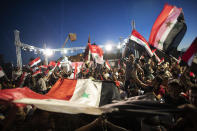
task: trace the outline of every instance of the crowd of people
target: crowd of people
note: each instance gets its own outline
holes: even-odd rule
[[[135,58],[134,54],[130,54],[128,58],[122,59],[120,65],[115,67],[107,68],[105,64],[101,65],[95,63],[85,62],[76,73],[69,64],[62,64],[59,66],[60,61],[56,61],[56,64],[50,64],[46,67],[42,62],[34,67],[24,66],[22,69],[18,68],[13,68],[6,74],[6,67],[2,65],[5,75],[0,78],[0,89],[10,89],[18,87],[27,87],[36,92],[42,94],[46,94],[58,79],[66,79],[64,78],[72,79],[74,74],[76,79],[88,79],[114,82],[119,91],[120,95],[123,100],[127,99],[131,97],[143,95],[151,92],[154,96],[156,101],[178,107],[186,111],[185,112],[174,116],[172,122],[168,125],[163,125],[151,130],[186,130],[184,129],[193,130],[197,130],[196,124],[197,88],[197,77],[188,67],[182,66],[173,60],[157,64],[154,58],[145,57]],[[45,114],[38,114],[42,111],[37,111],[33,108],[26,108],[24,109],[18,109],[17,120],[20,123],[32,119],[31,124],[27,124],[32,126],[32,131],[35,127],[36,120],[41,120],[38,127],[42,130],[53,130],[57,129],[61,130],[70,129],[76,129],[80,131],[87,130],[97,130],[99,129],[106,130],[102,128],[96,128],[102,125],[109,130],[137,130],[134,128],[120,127],[100,117],[96,119],[92,122],[88,121],[84,127],[83,123],[75,128],[59,128],[66,124],[60,121],[61,125],[58,129],[54,124],[57,117],[52,120],[47,111]],[[6,117],[8,117],[10,107],[4,105],[0,105],[0,129],[8,129],[7,125],[9,125]],[[67,116],[67,120],[68,124],[70,119],[79,118],[79,116]],[[11,130],[17,130],[16,126],[9,129]],[[33,113],[37,118],[31,118]],[[19,130],[27,129],[22,126]],[[143,130],[142,125],[138,129]]]

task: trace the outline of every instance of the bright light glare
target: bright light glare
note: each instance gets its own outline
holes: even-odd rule
[[[67,52],[66,48],[64,51],[63,49],[63,53],[66,54]]]
[[[45,55],[47,56],[51,56],[53,53],[51,49],[46,49],[44,52]]]
[[[112,46],[110,45],[106,45],[105,48],[107,51],[111,51],[112,50]]]
[[[118,43],[117,48],[120,49],[121,47],[120,43],[119,45]]]

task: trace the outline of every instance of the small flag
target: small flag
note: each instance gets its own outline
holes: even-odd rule
[[[111,67],[107,59],[105,62],[105,67],[110,70],[111,70]]]
[[[160,62],[157,64],[160,65],[164,62],[164,58],[165,57],[161,58]]]
[[[96,63],[103,64],[103,51],[98,45],[94,45],[88,44],[89,48],[90,51],[92,56]]]
[[[37,57],[37,58],[30,62],[29,65],[31,67],[35,66],[36,65],[41,62],[41,61],[40,57]]]
[[[134,29],[132,32],[131,37],[130,35],[130,40],[131,40],[145,48],[145,49],[151,58],[153,55],[153,54],[150,48],[148,43],[142,35],[140,34]]]
[[[41,72],[43,71],[39,70],[37,71],[31,75],[33,76],[31,77],[36,77],[37,75],[43,73]]]
[[[153,50],[152,51],[152,52],[154,55],[158,63],[159,61],[160,63],[160,58],[158,57],[156,53],[156,49],[155,49]]]
[[[187,50],[183,55],[182,57],[182,61],[186,62],[189,66],[191,66],[193,61],[194,55],[196,54],[197,50],[197,36],[195,39]]]
[[[23,74],[21,76],[19,84],[20,87],[23,87],[25,80],[28,74],[27,72],[23,72]]]

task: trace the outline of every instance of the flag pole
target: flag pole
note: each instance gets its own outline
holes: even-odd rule
[[[136,29],[135,26],[135,20],[132,20],[131,24],[132,28],[132,31]],[[136,59],[137,55],[137,53],[135,43],[134,45],[134,50],[135,48],[134,53],[136,54],[134,54]]]

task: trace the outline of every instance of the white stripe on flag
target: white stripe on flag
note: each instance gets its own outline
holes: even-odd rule
[[[52,112],[66,113],[73,114],[83,113],[88,114],[96,115],[100,115],[102,114],[102,110],[99,108],[86,105],[81,104],[74,102],[67,101],[65,100],[50,99],[46,99],[40,100],[42,99],[38,99],[22,98],[24,99],[14,100],[15,103],[17,103],[32,104],[38,108],[42,110],[44,110]]]
[[[153,55],[152,51],[151,51],[150,47],[146,46],[148,45],[140,39],[132,35],[130,37],[131,41],[132,40],[144,47],[145,47],[146,50],[150,57],[154,56]]]
[[[32,65],[29,66],[32,67],[35,65],[36,65],[41,62],[41,59],[37,60],[39,61],[35,61]]]
[[[93,81],[90,79],[78,79],[77,82],[74,93],[73,94],[73,95],[69,101],[78,103],[84,105],[92,106],[97,107],[99,106],[100,100],[101,90],[102,82],[97,82]]]
[[[156,44],[158,49],[163,50],[163,42],[165,41],[168,35],[173,28],[177,22],[177,18],[180,14],[181,10],[176,7],[174,7],[170,13],[170,14],[167,18],[164,23],[166,24],[162,24],[162,26],[160,27],[155,39],[154,43],[157,43],[158,41],[162,42],[162,44]],[[166,25],[169,21],[171,24],[168,28]],[[174,21],[171,21],[172,20]]]
[[[189,59],[188,61],[188,65],[191,66],[193,61],[193,59],[195,55],[194,53]]]

